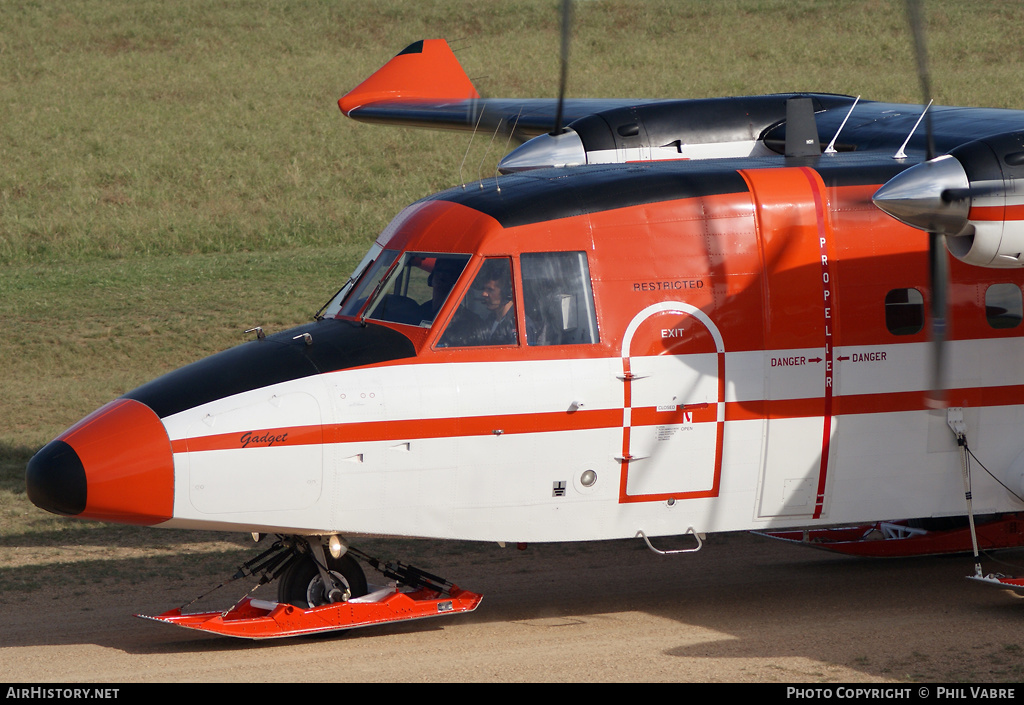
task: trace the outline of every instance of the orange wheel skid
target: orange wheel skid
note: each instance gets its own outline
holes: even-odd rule
[[[474,611],[481,601],[481,595],[453,587],[447,597],[431,590],[421,589],[405,593],[383,590],[353,601],[330,604],[307,609],[290,605],[246,598],[226,612],[183,614],[180,609],[171,610],[158,616],[136,615],[143,618],[227,636],[254,639],[279,638],[363,627],[379,624],[457,614]]]

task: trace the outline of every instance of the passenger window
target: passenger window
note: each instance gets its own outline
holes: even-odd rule
[[[524,253],[521,258],[524,304],[528,330],[527,341],[529,345],[553,345],[598,343],[599,339],[596,315],[587,258],[585,252],[551,252],[547,253]]]
[[[1013,328],[1020,324],[1024,313],[1024,307],[1021,290],[1017,285],[1010,283],[1002,283],[989,286],[985,294],[985,307],[987,321],[992,328],[999,329]]]
[[[510,258],[487,258],[467,291],[438,343],[438,347],[458,347],[496,345],[518,345],[517,315]],[[532,322],[526,321],[528,338],[532,333]]]
[[[885,298],[885,319],[888,330],[895,335],[912,335],[921,331],[924,320],[924,309],[923,296],[917,289],[911,288],[897,289],[889,291]]]

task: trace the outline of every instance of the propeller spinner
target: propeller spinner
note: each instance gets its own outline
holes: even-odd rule
[[[944,155],[935,159],[918,164],[892,178],[875,193],[872,199],[874,204],[889,215],[906,224],[929,232],[934,231],[953,236],[959,234],[967,224],[970,210],[969,188],[970,182],[962,164],[950,155]]]
[[[972,265],[991,268],[1024,268],[1024,132],[1011,132],[984,138],[957,147],[948,154],[914,166],[895,176],[874,194],[873,201],[881,210],[904,223],[944,238],[946,247],[955,258]]]

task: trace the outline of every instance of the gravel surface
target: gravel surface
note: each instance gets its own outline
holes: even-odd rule
[[[482,606],[472,614],[367,628],[345,634],[255,642],[214,636],[135,618],[134,613],[158,614],[210,589],[255,550],[236,543],[199,542],[166,549],[91,547],[1,547],[0,566],[19,586],[0,595],[0,669],[4,680],[21,682],[112,683],[167,681],[237,682],[636,681],[712,682],[1021,681],[1024,674],[1024,603],[1016,594],[963,579],[974,570],[970,556],[874,560],[848,558],[745,534],[711,536],[700,553],[666,557],[649,552],[640,540],[499,548],[494,545],[415,542],[418,564],[484,596]],[[230,603],[250,587],[239,581],[216,592]],[[999,554],[1002,560],[1024,563],[1022,551]],[[1008,568],[986,561],[986,572]],[[274,598],[269,586],[256,595]]]

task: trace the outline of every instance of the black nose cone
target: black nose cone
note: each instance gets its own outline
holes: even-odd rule
[[[57,514],[72,515],[80,514],[85,508],[87,496],[87,483],[84,467],[76,451],[64,441],[54,440],[45,446],[29,461],[26,472],[26,482],[28,498],[38,507]]]

